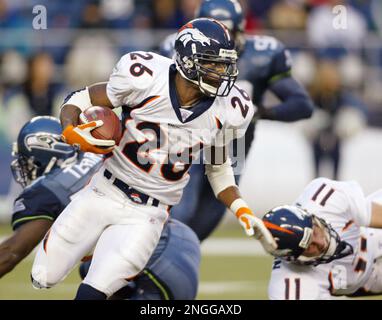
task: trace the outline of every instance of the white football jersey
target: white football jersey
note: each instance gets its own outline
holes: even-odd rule
[[[371,217],[371,197],[366,198],[359,184],[354,181],[336,181],[325,178],[317,178],[308,184],[298,198],[295,204],[329,223],[339,235],[341,239],[349,243],[354,248],[354,254],[333,261],[327,264],[321,264],[315,267],[311,266],[300,266],[275,259],[269,289],[269,298],[274,299],[330,299],[332,295],[340,295],[351,294],[364,285],[369,278],[373,268],[373,261],[378,253],[375,249],[376,240],[370,232],[371,228],[364,228],[369,225]]]
[[[235,85],[227,97],[205,98],[192,107],[181,108],[175,88],[175,82],[176,68],[172,60],[151,52],[144,52],[140,51],[127,54],[122,57],[115,67],[107,85],[107,94],[114,107],[122,107],[123,135],[119,145],[115,148],[111,157],[105,161],[105,165],[115,176],[136,189],[168,205],[173,205],[179,202],[183,190],[189,179],[187,172],[191,161],[199,158],[200,149],[213,146],[222,146],[228,144],[231,139],[243,136],[254,114],[254,107],[247,93]]]

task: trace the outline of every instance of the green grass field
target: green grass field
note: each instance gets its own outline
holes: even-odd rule
[[[197,299],[241,299],[246,300],[267,299],[267,286],[272,264],[272,258],[263,256],[234,255],[202,255],[199,291]],[[29,275],[33,261],[33,255],[30,255],[13,270],[12,272],[0,279],[0,300],[5,300],[42,299],[46,300],[53,299],[73,299],[80,281],[77,266],[73,271],[64,281],[55,287],[48,290],[36,290],[32,288]],[[222,239],[226,237],[239,239],[245,237],[240,227],[233,225],[224,225],[217,230],[210,239]],[[9,226],[0,226],[0,237],[3,237],[11,232]],[[382,297],[373,297],[377,299]]]
[[[269,276],[272,259],[267,257],[237,256],[209,256],[207,255],[202,258],[199,290],[198,299],[266,299],[266,294],[267,280]],[[77,266],[72,272],[64,281],[55,287],[48,290],[36,290],[32,288],[29,275],[33,261],[33,253],[23,261],[10,273],[0,279],[0,299],[73,299],[80,281]],[[237,225],[220,228],[214,234],[212,238],[216,238],[228,237],[233,238],[246,237]],[[1,225],[0,228],[0,237],[4,237],[12,231],[8,226]]]

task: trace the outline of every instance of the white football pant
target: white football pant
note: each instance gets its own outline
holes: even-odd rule
[[[32,269],[32,276],[35,287],[45,288],[53,286],[64,279],[81,259],[95,247],[91,266],[87,275],[83,282],[104,293],[109,296],[121,288],[144,268],[153,252],[159,240],[163,226],[168,217],[167,206],[162,204],[157,207],[137,204],[133,202],[121,191],[102,175],[104,170],[100,170],[92,179],[89,185],[79,192],[54,223],[44,239],[39,246]]]

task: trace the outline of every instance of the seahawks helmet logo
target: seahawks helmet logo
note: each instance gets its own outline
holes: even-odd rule
[[[216,43],[220,43],[217,40],[209,38],[196,28],[185,28],[178,33],[177,40],[181,41],[186,48],[187,43],[191,41],[196,41],[202,44],[202,46],[210,45],[212,40],[216,42]]]
[[[36,133],[30,134],[26,136],[24,142],[26,147],[29,152],[33,151],[33,149],[49,150],[53,150],[57,152],[64,153],[64,154],[68,152],[68,150],[62,149],[62,146],[66,146],[66,144],[60,141],[60,136],[58,135],[41,132],[42,133]]]

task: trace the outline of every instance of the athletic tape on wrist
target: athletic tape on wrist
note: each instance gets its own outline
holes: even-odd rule
[[[237,198],[239,199],[234,200],[230,206],[230,210],[238,217],[238,214],[240,214],[239,209],[243,208],[246,214],[247,213],[253,214],[246,202],[241,198]]]

